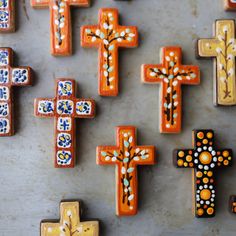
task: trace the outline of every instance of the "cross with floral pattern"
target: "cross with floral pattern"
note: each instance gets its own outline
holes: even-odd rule
[[[160,124],[160,133],[177,133],[181,131],[182,113],[182,96],[181,85],[184,84],[197,85],[200,81],[200,77],[199,70],[198,66],[187,66],[181,64],[182,58],[182,51],[180,47],[165,47],[161,49],[161,56],[162,64],[158,65],[142,65],[142,82],[152,84],[161,83],[161,96],[160,101],[161,101]]]
[[[118,87],[118,48],[121,47],[125,48],[138,46],[138,36],[137,27],[133,26],[120,26],[118,23],[118,10],[114,9],[104,8],[99,11],[99,25],[87,26],[83,26],[81,29],[81,45],[85,47],[99,47],[99,82],[98,91],[99,95],[106,96],[117,96],[119,88]]]
[[[72,48],[71,19],[70,6],[84,7],[88,7],[90,3],[90,0],[31,0],[31,5],[36,8],[45,8],[49,6],[50,12],[50,18],[51,46],[51,51],[52,55],[59,56],[66,56],[71,54],[72,52]]]
[[[63,201],[60,205],[60,214],[61,218],[59,222],[44,220],[41,223],[41,236],[94,236],[98,236],[99,234],[99,222],[97,221],[85,221],[81,222],[80,219],[80,203],[77,201]]]
[[[13,101],[14,101],[12,91],[14,86],[28,86],[32,84],[32,71],[30,67],[25,66],[13,67],[13,50],[10,48],[0,48],[0,136],[10,136],[14,134],[14,126],[13,121],[14,123],[13,106],[14,106]]]
[[[235,59],[236,53],[235,30],[235,20],[217,20],[215,23],[215,37],[211,39],[198,39],[198,55],[201,57],[209,57],[214,58],[214,105],[223,105],[225,106],[236,105],[236,90]]]
[[[76,93],[76,87],[75,80],[71,79],[57,79],[56,82],[56,97],[51,99],[39,98],[35,99],[35,116],[42,117],[54,117],[55,121],[55,168],[73,168],[75,164],[75,150],[76,146],[75,141],[76,141],[75,134],[76,126],[75,122],[75,118],[93,118],[95,115],[95,104],[94,100],[90,99],[78,99],[75,97]]]
[[[117,205],[116,213],[118,216],[133,215],[137,214],[138,197],[137,194],[138,183],[137,176],[137,165],[151,165],[155,164],[155,146],[136,146],[136,128],[131,126],[119,126],[116,131],[117,145],[115,146],[101,146],[97,147],[97,164],[102,165],[116,165],[116,190],[117,188],[116,199]]]

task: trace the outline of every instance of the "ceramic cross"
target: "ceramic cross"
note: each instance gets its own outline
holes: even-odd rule
[[[131,126],[118,126],[116,132],[117,146],[101,146],[97,147],[97,164],[102,165],[116,165],[116,199],[117,205],[116,214],[119,216],[126,216],[133,215],[137,214],[137,206],[138,202],[137,189],[138,185],[137,174],[137,165],[151,165],[155,164],[155,146],[136,146],[136,128]]]
[[[214,105],[222,105],[226,106],[231,105],[236,105],[236,87],[235,64],[236,49],[235,36],[235,20],[217,20],[215,24],[215,37],[212,39],[202,39],[198,40],[198,55],[201,57],[214,57]]]
[[[193,133],[193,141],[194,149],[176,150],[174,152],[174,162],[177,167],[182,168],[194,168],[194,172],[195,180],[194,179],[195,188],[194,186],[195,192],[194,196],[195,198],[195,215],[200,218],[209,217],[213,217],[215,214],[215,199],[216,195],[215,172],[218,167],[226,167],[231,165],[232,159],[232,149],[227,149],[217,150],[214,146],[214,132],[211,130],[194,130]]]
[[[12,67],[13,61],[13,50],[10,48],[0,48],[0,136],[10,136],[14,134],[13,113],[13,100],[12,87],[17,86],[26,86],[31,85],[31,68],[22,66],[18,67]]]
[[[118,48],[122,47],[126,48],[131,47],[138,47],[138,36],[137,27],[131,26],[120,26],[118,22],[118,9],[105,9],[107,8],[99,10],[99,25],[87,26],[83,26],[81,29],[81,45],[85,47],[99,47],[99,82],[98,91],[99,95],[106,96],[117,96],[119,88],[118,87]]]
[[[57,236],[61,235],[66,236],[98,236],[99,234],[99,222],[97,221],[87,221],[81,222],[80,219],[80,203],[77,201],[71,201],[69,202],[61,202],[60,207],[60,220],[58,223],[54,221],[44,220],[41,223],[41,236]]]
[[[71,55],[72,51],[72,45],[71,22],[71,17],[70,8],[71,6],[84,7],[88,7],[90,4],[90,0],[31,0],[31,5],[36,8],[42,8],[49,7],[50,11],[50,21],[51,43],[51,54],[55,56],[66,56]]]
[[[15,31],[15,0],[0,0],[0,32],[11,32]]]
[[[160,94],[161,92],[160,104],[161,108],[160,115],[160,133],[177,133],[181,131],[182,113],[182,94],[181,85],[183,84],[196,85],[200,83],[200,75],[198,66],[186,66],[181,64],[182,58],[182,51],[180,47],[165,47],[161,49],[161,58],[162,64],[156,65],[142,65],[142,82],[151,84],[157,83],[161,83],[161,87]]]
[[[225,9],[227,10],[231,10],[235,11],[236,9],[236,0],[224,0]]]
[[[230,196],[229,204],[229,208],[231,213],[236,214],[236,196],[235,195],[231,195],[233,196]]]
[[[58,79],[56,82],[56,97],[51,99],[39,98],[35,100],[35,115],[39,117],[54,117],[55,121],[55,167],[60,168],[67,168],[74,167],[75,161],[75,140],[76,142],[75,133],[75,118],[93,118],[95,114],[95,102],[91,99],[76,99],[76,87],[75,80],[69,79]]]

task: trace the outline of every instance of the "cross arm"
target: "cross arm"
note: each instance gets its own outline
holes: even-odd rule
[[[14,86],[28,86],[32,84],[32,69],[30,67],[24,66],[20,66],[22,67],[12,68],[11,73],[11,84]]]
[[[98,165],[105,165],[120,164],[118,163],[122,162],[122,154],[120,152],[119,148],[115,146],[98,146],[96,152],[96,161]]]
[[[81,27],[81,46],[84,47],[99,47],[99,46],[102,41],[104,37],[104,34],[100,31],[98,26],[96,25],[86,25]]]
[[[138,46],[138,28],[135,26],[119,26],[118,30],[119,35],[116,36],[116,33],[111,41],[115,40],[118,47],[120,47],[118,46],[125,48],[134,48]]]
[[[220,41],[216,38],[212,39],[200,39],[197,41],[197,45],[198,55],[201,57],[217,57],[218,53],[219,52],[216,52],[220,50],[219,43],[220,45]]]
[[[95,115],[96,108],[95,101],[91,99],[76,99],[75,117],[82,118],[93,118]]]
[[[56,113],[55,103],[55,99],[51,99],[37,98],[34,102],[34,115],[40,117],[54,117]]]
[[[35,8],[45,8],[49,6],[49,4],[50,0],[31,0],[31,6]]]
[[[191,167],[192,168],[194,167],[193,156],[193,150],[191,149],[185,149],[183,150],[174,150],[173,155],[173,162],[176,167],[181,168],[187,168]]]
[[[200,70],[198,66],[182,66],[179,68],[179,72],[176,75],[177,78],[181,78],[181,80],[180,80],[182,84],[196,85],[200,83]]]
[[[90,6],[91,0],[69,0],[69,4],[72,6],[75,6],[86,7]]]
[[[133,152],[132,156],[130,158],[132,162],[132,160],[138,165],[152,165],[156,163],[156,158],[155,160],[156,152],[155,147],[153,146],[138,146]]]
[[[216,152],[217,160],[218,158],[217,163],[218,167],[220,167],[231,166],[232,164],[232,157],[233,153],[231,149],[221,149],[223,150],[219,150]]]
[[[161,65],[157,65],[151,64],[147,65],[143,64],[141,68],[141,79],[143,83],[159,83],[163,81],[164,79],[168,77],[167,73],[166,73],[165,69],[161,69],[162,67]]]

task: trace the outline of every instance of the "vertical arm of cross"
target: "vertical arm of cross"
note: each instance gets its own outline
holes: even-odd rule
[[[161,49],[161,55],[162,65],[142,65],[142,82],[147,83],[161,83],[161,97],[160,104],[161,108],[160,117],[160,132],[165,133],[177,133],[181,131],[182,113],[182,95],[181,84],[198,84],[200,81],[199,70],[197,66],[182,66],[181,63],[182,56],[182,52],[181,48],[177,47],[165,47]]]
[[[200,57],[214,57],[215,62],[214,67],[214,103],[216,105],[236,105],[236,85],[235,78],[236,80],[235,71],[235,58],[236,54],[235,33],[235,24],[234,20],[217,20],[215,24],[215,38],[211,39],[200,39],[198,42],[198,53]]]
[[[118,25],[118,11],[115,9],[101,9],[99,12],[99,26],[83,26],[81,29],[81,45],[85,47],[99,47],[99,84],[98,89],[99,95],[106,96],[117,96],[119,88],[118,87],[118,48],[121,47],[136,47],[138,44],[138,33],[136,27],[128,26],[127,27]]]
[[[0,21],[0,32],[11,32],[15,31],[15,0],[1,0],[0,3],[0,16],[1,14]]]

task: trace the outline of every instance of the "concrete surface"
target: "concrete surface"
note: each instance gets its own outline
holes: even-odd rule
[[[217,214],[214,219],[195,219],[191,213],[192,199],[191,169],[176,169],[172,164],[172,152],[174,148],[191,147],[191,130],[195,128],[211,128],[215,130],[218,147],[232,147],[236,153],[236,131],[235,127],[236,107],[229,108],[225,107],[217,108],[213,106],[213,94],[212,79],[213,75],[212,60],[195,60],[194,41],[199,37],[212,37],[212,23],[218,18],[236,18],[236,13],[225,13],[221,0],[134,0],[130,2],[107,0],[94,0],[91,9],[73,9],[73,56],[66,58],[53,58],[49,52],[49,10],[33,10],[28,0],[17,0],[17,32],[12,34],[0,35],[0,45],[12,47],[17,54],[15,65],[30,65],[35,71],[34,86],[29,88],[15,88],[15,113],[16,135],[8,138],[1,138],[0,143],[1,156],[0,167],[0,236],[39,236],[39,224],[41,219],[59,219],[59,202],[63,199],[82,199],[84,204],[84,215],[87,219],[96,218],[101,222],[101,236],[188,236],[192,235],[211,236],[236,236],[236,218],[228,212],[228,199],[230,194],[236,194],[236,166],[218,172]],[[53,119],[41,119],[33,117],[33,99],[37,97],[54,97],[54,79],[58,77],[71,77],[77,80],[79,87],[78,96],[92,97],[97,101],[98,113],[94,120],[79,120],[77,130],[77,156],[78,162],[76,168],[67,170],[53,169]],[[155,144],[158,150],[158,165],[139,168],[139,214],[134,217],[119,218],[115,216],[115,167],[97,166],[95,162],[96,145],[111,145],[115,143],[115,126],[129,124],[138,126],[138,144]],[[140,83],[140,64],[145,63],[159,63],[159,50],[162,45],[177,45],[183,46],[185,64],[200,64],[202,73],[200,86],[187,86],[183,88],[183,104],[184,108],[183,131],[180,135],[161,135],[158,128],[159,120],[159,87],[154,85],[144,85]],[[97,14],[100,7],[118,7],[122,16],[122,25],[138,25],[141,40],[139,48],[123,50],[120,54],[120,95],[116,98],[102,98],[97,95],[97,49],[81,49],[79,27],[85,24],[97,24]]]

